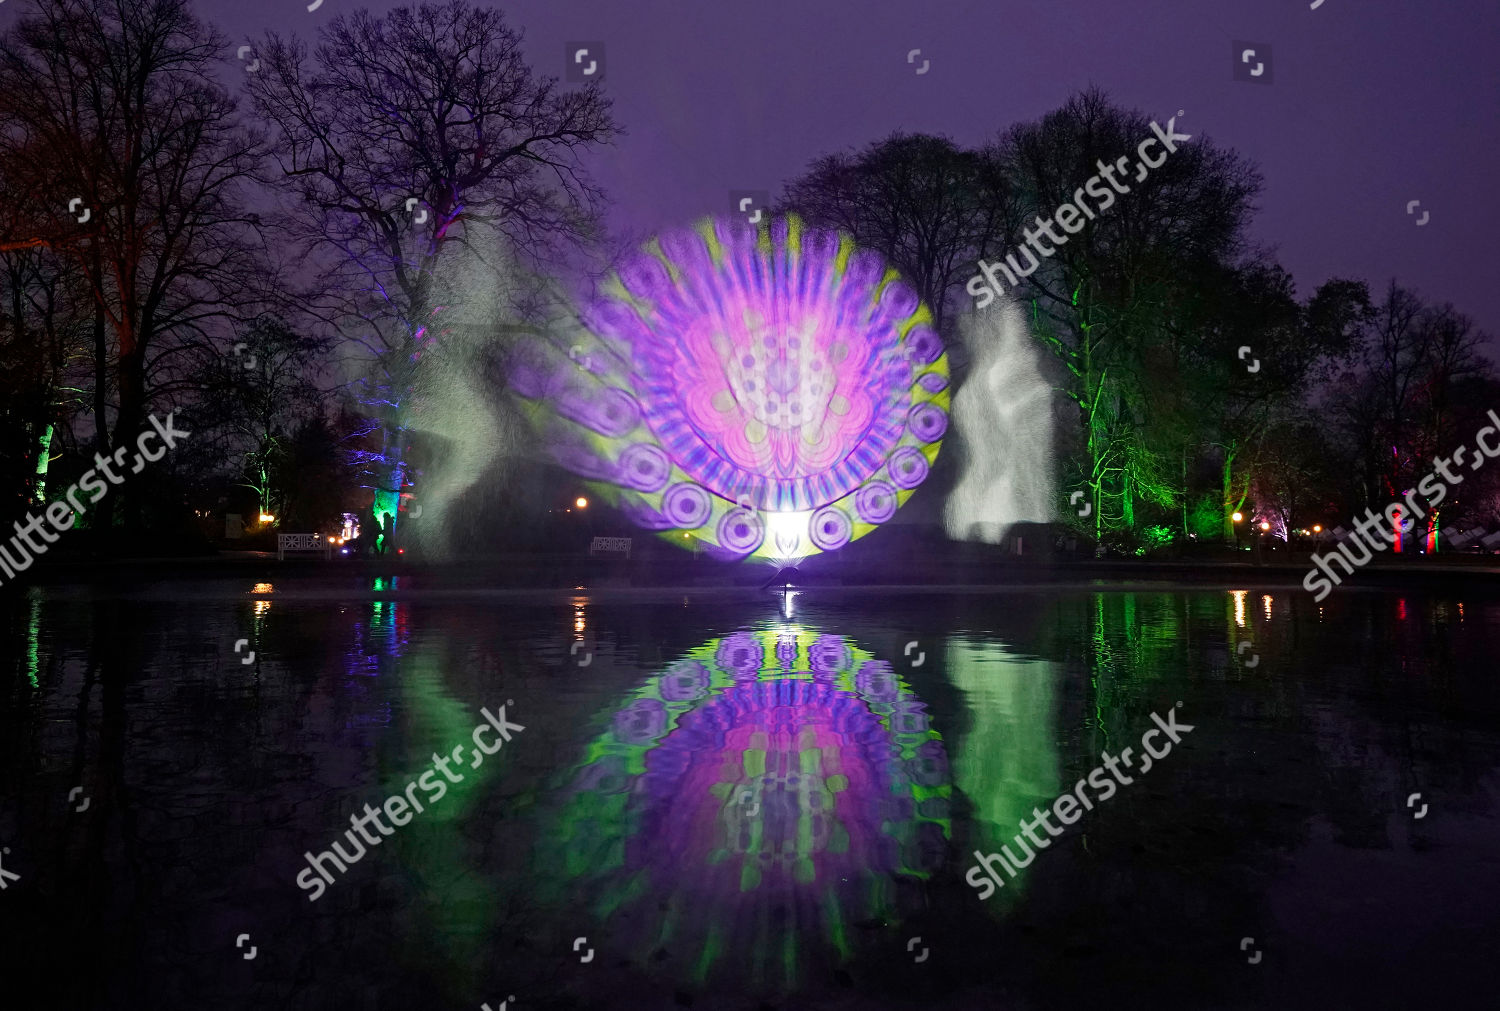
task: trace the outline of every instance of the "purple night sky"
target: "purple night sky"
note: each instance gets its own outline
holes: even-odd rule
[[[1392,276],[1434,301],[1451,301],[1489,332],[1500,332],[1500,295],[1490,237],[1500,234],[1493,157],[1500,152],[1500,6],[1488,0],[1325,0],[1313,11],[1308,0],[1234,4],[1181,0],[1145,4],[1100,0],[1012,2],[765,0],[752,4],[659,0],[650,3],[511,0],[503,5],[537,71],[562,77],[566,43],[598,41],[606,45],[606,87],[626,136],[589,163],[614,202],[611,221],[619,237],[633,239],[729,209],[729,190],[769,190],[774,195],[818,155],[866,144],[898,130],[944,134],[964,145],[978,144],[1012,123],[1036,119],[1091,83],[1161,122],[1182,108],[1178,129],[1236,149],[1260,167],[1266,183],[1252,234],[1292,271],[1303,299],[1331,275],[1361,277],[1377,293]],[[240,44],[271,29],[309,35],[353,1],[326,0],[311,14],[300,0],[201,0],[199,10]],[[1234,41],[1270,44],[1274,79],[1269,86],[1232,79]],[[366,0],[372,11],[399,6],[394,0]],[[18,2],[0,10],[0,22],[16,17]],[[914,67],[905,61],[911,49],[922,50]],[[1410,200],[1422,201],[1414,217],[1405,212]]]

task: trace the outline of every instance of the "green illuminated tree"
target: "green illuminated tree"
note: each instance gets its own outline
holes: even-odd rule
[[[1069,442],[1072,458],[1061,486],[1083,487],[1089,491],[1095,536],[1136,525],[1142,503],[1162,507],[1179,500],[1184,448],[1180,380],[1198,339],[1194,317],[1203,287],[1219,282],[1241,254],[1253,200],[1261,185],[1258,174],[1236,155],[1195,136],[1144,177],[1127,181],[1129,192],[1088,219],[1023,281],[1018,293],[1028,303],[1033,330],[1067,372],[1060,391],[1076,408],[1077,426]],[[1048,218],[1092,178],[1153,135],[1150,117],[1112,105],[1100,91],[1090,89],[1038,122],[1016,126],[1003,134],[996,152],[1021,201],[1026,219]],[[1019,246],[1021,236],[1011,236],[1009,248],[986,249],[988,258],[997,259]]]
[[[0,469],[18,498],[0,513],[20,512],[46,500],[49,469],[55,444],[61,448],[72,415],[85,405],[92,345],[91,330],[98,316],[89,293],[68,263],[45,245],[0,252],[0,430],[5,436],[0,448]]]
[[[234,357],[213,359],[208,363],[213,370],[207,388],[218,404],[216,415],[226,422],[229,452],[241,459],[238,476],[243,486],[255,492],[260,512],[281,515],[289,490],[282,482],[296,433],[321,412],[323,395],[312,379],[329,349],[331,341],[298,333],[279,318],[268,316],[255,321],[236,344]]]

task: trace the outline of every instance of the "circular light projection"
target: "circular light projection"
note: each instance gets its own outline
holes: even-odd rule
[[[581,330],[553,346],[529,348],[512,366],[513,388],[526,400],[555,459],[596,483],[595,491],[643,525],[669,535],[688,528],[705,548],[728,557],[759,557],[782,562],[841,547],[891,519],[929,472],[949,423],[950,377],[944,347],[914,289],[879,257],[838,233],[811,229],[793,216],[751,227],[740,221],[711,220],[653,241],[627,260],[580,311]]]

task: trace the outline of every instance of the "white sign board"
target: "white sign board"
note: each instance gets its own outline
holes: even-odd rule
[[[590,556],[596,556],[607,554],[618,554],[623,553],[626,559],[630,559],[632,542],[632,538],[612,537],[601,537],[595,536],[590,547]]]
[[[331,556],[331,544],[325,536],[315,534],[278,534],[278,560],[283,560],[287,552],[318,552],[323,554],[326,558]]]

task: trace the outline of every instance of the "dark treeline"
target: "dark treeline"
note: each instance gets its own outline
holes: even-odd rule
[[[0,47],[0,427],[0,520],[5,526],[50,500],[172,410],[192,438],[94,506],[77,524],[98,533],[205,532],[227,512],[277,514],[286,529],[325,529],[351,507],[391,514],[444,449],[434,401],[455,374],[498,404],[506,349],[557,312],[551,277],[565,261],[604,256],[603,195],[584,169],[587,152],[620,133],[598,84],[564,90],[522,60],[518,35],[495,9],[461,2],[336,16],[310,42],[270,34],[255,47],[251,74],[226,38],[179,0],[30,0]],[[1453,306],[1433,304],[1395,282],[1334,279],[1300,300],[1288,273],[1246,238],[1261,180],[1248,161],[1196,136],[1044,259],[1014,293],[1057,387],[1059,515],[1070,489],[1089,496],[1088,534],[1134,549],[1186,539],[1233,540],[1235,512],[1272,521],[1281,535],[1401,498],[1444,452],[1469,439],[1496,398],[1482,333]],[[786,187],[781,206],[877,249],[919,287],[950,346],[980,259],[997,262],[1099,170],[1152,134],[1150,120],[1089,90],[1038,122],[1012,126],[973,151],[937,137],[896,135],[860,151],[823,157]],[[1429,516],[1443,527],[1496,521],[1496,475],[1476,473]]]
[[[1058,402],[1058,489],[1084,491],[1092,508],[1084,521],[1062,501],[1057,510],[1100,540],[1135,552],[1188,538],[1215,543],[1235,541],[1234,514],[1271,524],[1275,536],[1343,522],[1367,507],[1383,510],[1433,470],[1432,460],[1471,440],[1499,399],[1483,333],[1451,304],[1435,305],[1392,280],[1373,291],[1364,280],[1335,278],[1300,301],[1288,272],[1246,238],[1262,179],[1246,159],[1197,135],[1140,178],[1132,172],[1112,201],[1083,220],[1047,257],[1019,252],[1024,240],[1101,171],[1154,135],[1150,117],[1117,107],[1091,89],[1037,122],[1009,127],[980,149],[967,151],[940,137],[896,135],[856,152],[824,157],[788,186],[780,208],[846,231],[880,251],[916,283],[950,339],[955,317],[991,300],[969,286],[980,264],[1016,261],[1018,290],[998,274],[1049,361]],[[1500,466],[1465,478],[1425,520],[1432,527],[1494,526],[1500,515]]]
[[[394,515],[441,441],[417,436],[435,386],[457,371],[479,375],[498,396],[503,348],[537,313],[540,266],[597,240],[601,197],[577,155],[614,134],[608,103],[596,85],[565,91],[524,64],[518,35],[495,9],[460,2],[336,16],[320,32],[316,45],[271,34],[254,47],[255,70],[183,0],[31,0],[21,21],[0,40],[0,179],[8,196],[0,231],[0,519],[13,519],[49,500],[103,456],[130,445],[154,414],[175,410],[193,435],[187,446],[105,497],[78,525],[98,531],[187,531],[227,512],[279,515],[283,529],[329,529],[346,509]]]

